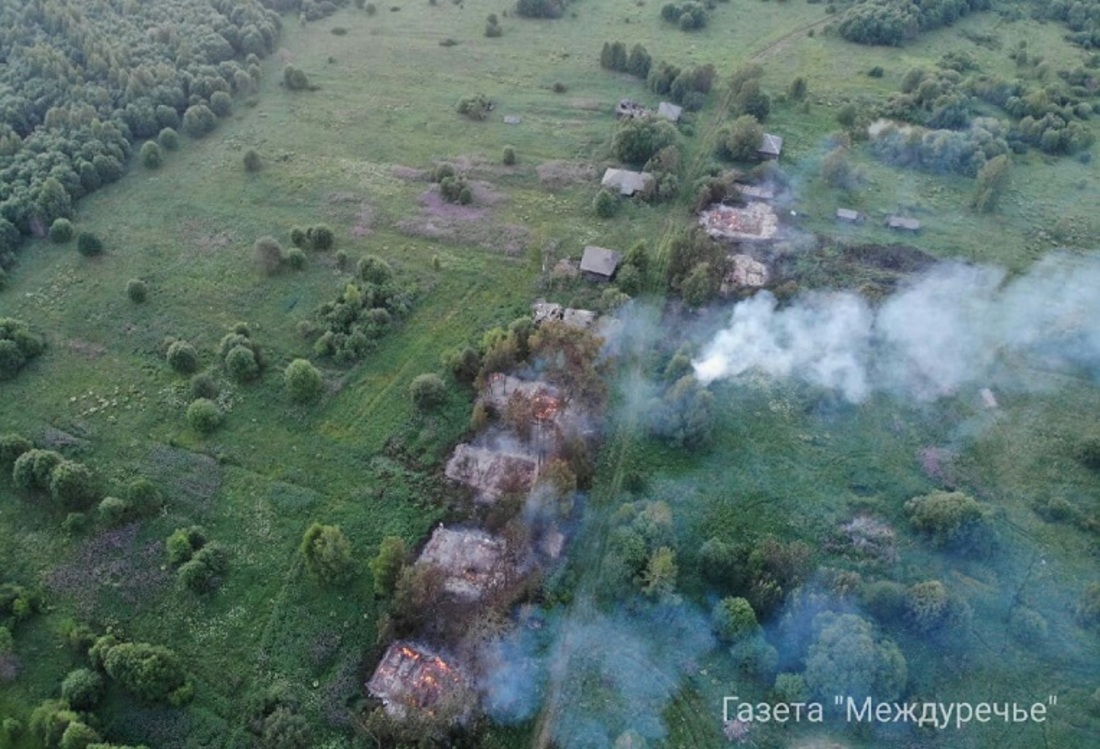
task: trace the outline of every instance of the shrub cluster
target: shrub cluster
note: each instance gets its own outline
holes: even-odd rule
[[[346,285],[342,293],[333,301],[322,304],[315,313],[318,325],[322,331],[314,343],[314,352],[319,356],[333,358],[338,364],[350,364],[360,360],[376,346],[376,341],[388,333],[394,320],[405,316],[411,309],[416,293],[416,284],[399,284],[390,265],[377,256],[367,255],[358,262],[357,278]]]
[[[517,15],[527,18],[548,18],[552,19],[561,17],[564,12],[565,0],[517,0],[515,7]]]
[[[45,340],[39,335],[35,334],[25,322],[12,318],[0,318],[0,381],[12,379],[32,360],[40,355],[45,350]]]
[[[325,224],[318,224],[304,228],[299,226],[292,227],[290,234],[291,243],[297,248],[319,250],[329,250],[335,245],[335,232]]]
[[[233,331],[223,337],[219,345],[219,355],[230,378],[239,383],[246,383],[259,377],[266,362],[261,349],[251,337],[249,328],[244,323],[240,323],[235,326]]]
[[[612,43],[605,42],[601,50],[600,63],[603,68],[636,76],[644,80],[648,76],[653,62],[651,56],[642,44],[635,44],[628,53],[626,46],[623,42],[616,41]]]
[[[706,26],[709,19],[707,8],[702,3],[689,0],[680,4],[668,3],[661,7],[660,15],[667,22],[675,24],[682,30],[687,31],[700,29]]]
[[[647,87],[656,94],[667,97],[691,112],[701,109],[713,86],[716,76],[714,65],[706,64],[687,68],[683,68],[663,61],[650,67],[646,80]]]
[[[851,6],[843,15],[838,26],[839,33],[846,40],[862,44],[896,46],[924,31],[951,25],[957,20],[973,11],[986,10],[991,6],[991,0],[926,0],[919,4],[906,2],[902,0],[863,0]]]
[[[456,106],[456,109],[458,113],[472,120],[481,121],[486,119],[494,107],[493,103],[483,94],[480,93],[461,99]]]

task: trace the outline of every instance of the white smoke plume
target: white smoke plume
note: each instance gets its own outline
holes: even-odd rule
[[[1043,260],[1023,275],[1006,282],[1006,272],[996,268],[950,263],[939,264],[875,308],[860,296],[847,292],[811,294],[782,309],[768,292],[760,294],[735,306],[730,324],[710,341],[694,364],[697,378],[704,383],[756,373],[776,378],[792,377],[839,392],[851,402],[861,402],[876,390],[896,392],[928,401],[955,392],[961,387],[990,380],[1006,360],[1044,368],[1100,362],[1100,260],[1060,255]]]

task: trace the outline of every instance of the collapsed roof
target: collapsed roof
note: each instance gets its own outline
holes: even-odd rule
[[[529,491],[535,479],[537,468],[536,459],[528,455],[483,447],[476,447],[467,443],[460,443],[455,449],[444,470],[446,476],[477,491],[481,500],[491,502],[508,493]]]
[[[434,532],[418,559],[417,564],[431,564],[440,567],[445,572],[444,591],[468,602],[479,599],[489,590],[505,583],[507,567],[505,557],[506,545],[503,540],[480,530],[468,529],[451,529],[440,526]]]
[[[447,660],[427,646],[406,641],[394,641],[387,650],[366,687],[372,695],[381,700],[387,713],[398,718],[405,717],[410,709],[422,710],[430,713],[448,706],[469,710],[460,701],[469,687],[467,679],[458,664]]]

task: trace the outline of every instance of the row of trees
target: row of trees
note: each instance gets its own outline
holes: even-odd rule
[[[896,46],[924,31],[951,25],[957,20],[973,11],[987,10],[991,5],[991,0],[927,0],[919,4],[911,3],[904,0],[862,0],[849,8],[842,16],[838,28],[839,33],[846,40],[862,44]]]

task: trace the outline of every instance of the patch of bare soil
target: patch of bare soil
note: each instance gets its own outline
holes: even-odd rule
[[[198,219],[189,218],[181,221],[179,225],[179,234],[186,243],[202,253],[207,254],[224,249],[239,239],[236,234],[228,230],[218,230],[208,226],[205,222]]]
[[[90,359],[98,358],[106,353],[106,348],[100,345],[77,339],[67,341],[67,347],[73,352]]]
[[[578,184],[590,184],[598,177],[596,169],[590,164],[560,160],[552,160],[539,165],[536,169],[540,182],[543,186],[555,189],[559,189]]]
[[[429,170],[415,168],[403,165],[394,165],[391,172],[394,177],[405,181],[429,181],[431,174]]]

